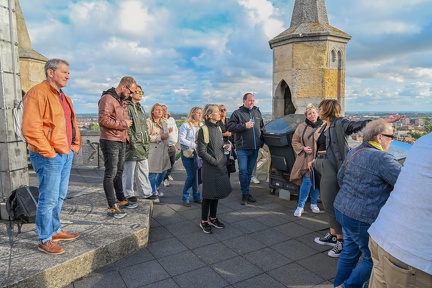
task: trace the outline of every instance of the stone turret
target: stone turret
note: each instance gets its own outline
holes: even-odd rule
[[[25,144],[20,136],[20,127],[21,123],[20,119],[21,111],[18,105],[24,92],[28,91],[31,87],[45,79],[44,71],[45,57],[33,50],[18,0],[12,1],[3,1],[0,7],[2,17],[0,17],[0,115],[0,134],[3,138],[0,142],[0,219],[6,219],[7,215],[4,200],[8,198],[12,191],[23,185],[28,185],[29,181],[28,171],[27,150]]]
[[[320,101],[327,98],[338,99],[344,109],[345,87],[345,77],[346,45],[352,37],[329,24],[324,0],[296,0],[289,29],[283,32],[269,41],[269,45],[273,51],[273,112],[273,117],[277,118],[289,114],[303,114],[308,103],[312,103],[317,106]]]
[[[34,50],[33,51],[32,45],[27,28],[20,5],[19,0],[15,0],[16,16],[16,21],[18,40],[19,61],[20,71],[20,76],[22,91],[25,93],[32,87],[40,82],[45,79],[44,68],[45,63],[48,59],[46,57]]]

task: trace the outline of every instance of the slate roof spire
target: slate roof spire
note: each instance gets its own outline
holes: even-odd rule
[[[320,41],[330,37],[334,39],[336,38],[345,43],[351,39],[351,36],[340,30],[330,25],[328,20],[326,8],[325,4],[325,0],[296,0],[294,6],[290,27],[285,31],[280,34],[269,41],[270,48],[295,42],[314,41]]]

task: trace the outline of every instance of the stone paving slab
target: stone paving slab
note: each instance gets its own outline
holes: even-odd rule
[[[120,220],[109,219],[105,216],[106,202],[102,187],[103,169],[73,169],[72,173],[69,194],[71,198],[66,200],[62,216],[65,228],[82,233],[82,238],[64,245],[66,253],[59,256],[51,256],[37,252],[34,226],[28,224],[19,236],[7,237],[6,223],[1,223],[0,252],[0,287],[8,285],[12,287],[64,287],[70,288],[111,287],[300,287],[331,288],[338,259],[326,256],[330,247],[318,245],[313,241],[314,237],[324,235],[328,230],[325,213],[315,214],[310,212],[308,205],[302,217],[292,217],[297,204],[295,195],[288,201],[271,194],[266,182],[251,185],[251,192],[257,200],[256,204],[240,205],[240,192],[237,173],[231,175],[232,194],[219,202],[218,216],[226,225],[226,229],[214,229],[213,234],[204,234],[198,225],[201,211],[200,205],[193,203],[191,207],[184,207],[180,202],[185,175],[184,171],[174,170],[170,187],[162,187],[165,194],[160,204],[141,202],[139,208],[127,211],[129,216]],[[32,268],[33,282],[23,281],[16,265],[19,258],[28,257],[29,261],[28,269]],[[62,270],[56,267],[68,262],[72,263],[70,267]],[[62,283],[58,282],[58,275],[63,275]],[[89,252],[100,250],[102,255]],[[144,244],[144,239],[148,239],[148,245]],[[77,271],[82,272],[80,277]]]
[[[61,216],[63,229],[81,233],[81,237],[74,241],[59,242],[67,251],[61,255],[48,255],[37,251],[37,236],[34,223],[23,225],[22,231],[19,235],[16,226],[11,231],[8,221],[0,221],[0,287],[62,287],[88,274],[97,269],[112,263],[146,246],[148,242],[151,210],[153,206],[152,202],[147,200],[141,201],[136,209],[120,221],[106,215],[107,207],[104,193],[100,184],[78,183],[70,183],[68,198],[64,203]]]

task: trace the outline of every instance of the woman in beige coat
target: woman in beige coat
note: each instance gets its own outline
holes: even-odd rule
[[[293,135],[292,144],[296,156],[296,160],[293,166],[290,176],[290,181],[300,186],[298,205],[294,213],[294,216],[299,217],[303,213],[305,204],[310,193],[311,195],[311,209],[313,213],[319,213],[320,211],[317,205],[318,193],[319,193],[318,188],[312,185],[313,181],[311,173],[308,168],[308,162],[312,161],[315,157],[317,149],[317,140],[319,137],[322,130],[323,121],[319,119],[317,111],[313,105],[309,104],[306,109],[305,113],[306,117],[305,122],[299,125]]]
[[[169,135],[166,121],[163,118],[163,108],[159,103],[155,103],[151,109],[150,114],[150,118],[147,119],[147,124],[150,141],[150,145],[148,161],[149,169],[149,179],[153,194],[159,197],[164,197],[163,193],[159,189],[159,188],[165,176],[166,172],[171,166],[168,153],[168,135]]]

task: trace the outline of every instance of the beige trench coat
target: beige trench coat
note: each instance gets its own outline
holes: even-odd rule
[[[149,118],[147,120],[147,124],[150,140],[150,145],[148,161],[149,169],[149,173],[160,173],[171,168],[171,164],[169,159],[168,150],[168,140],[161,140],[161,134],[168,133],[167,124],[163,119],[161,122],[163,127],[161,127],[156,123]]]
[[[317,152],[317,145],[316,141],[320,135],[321,127],[326,123],[323,120],[323,124],[316,129],[312,136],[311,134],[314,128],[306,124],[305,122],[299,125],[293,135],[292,144],[293,149],[296,155],[296,160],[293,166],[292,170],[290,174],[290,181],[299,186],[301,185],[303,178],[304,173],[310,178],[310,173],[308,169],[308,162],[312,161],[315,157]],[[307,146],[311,147],[313,151],[311,154],[306,154],[303,149],[303,148]],[[310,137],[307,136],[311,135]]]

